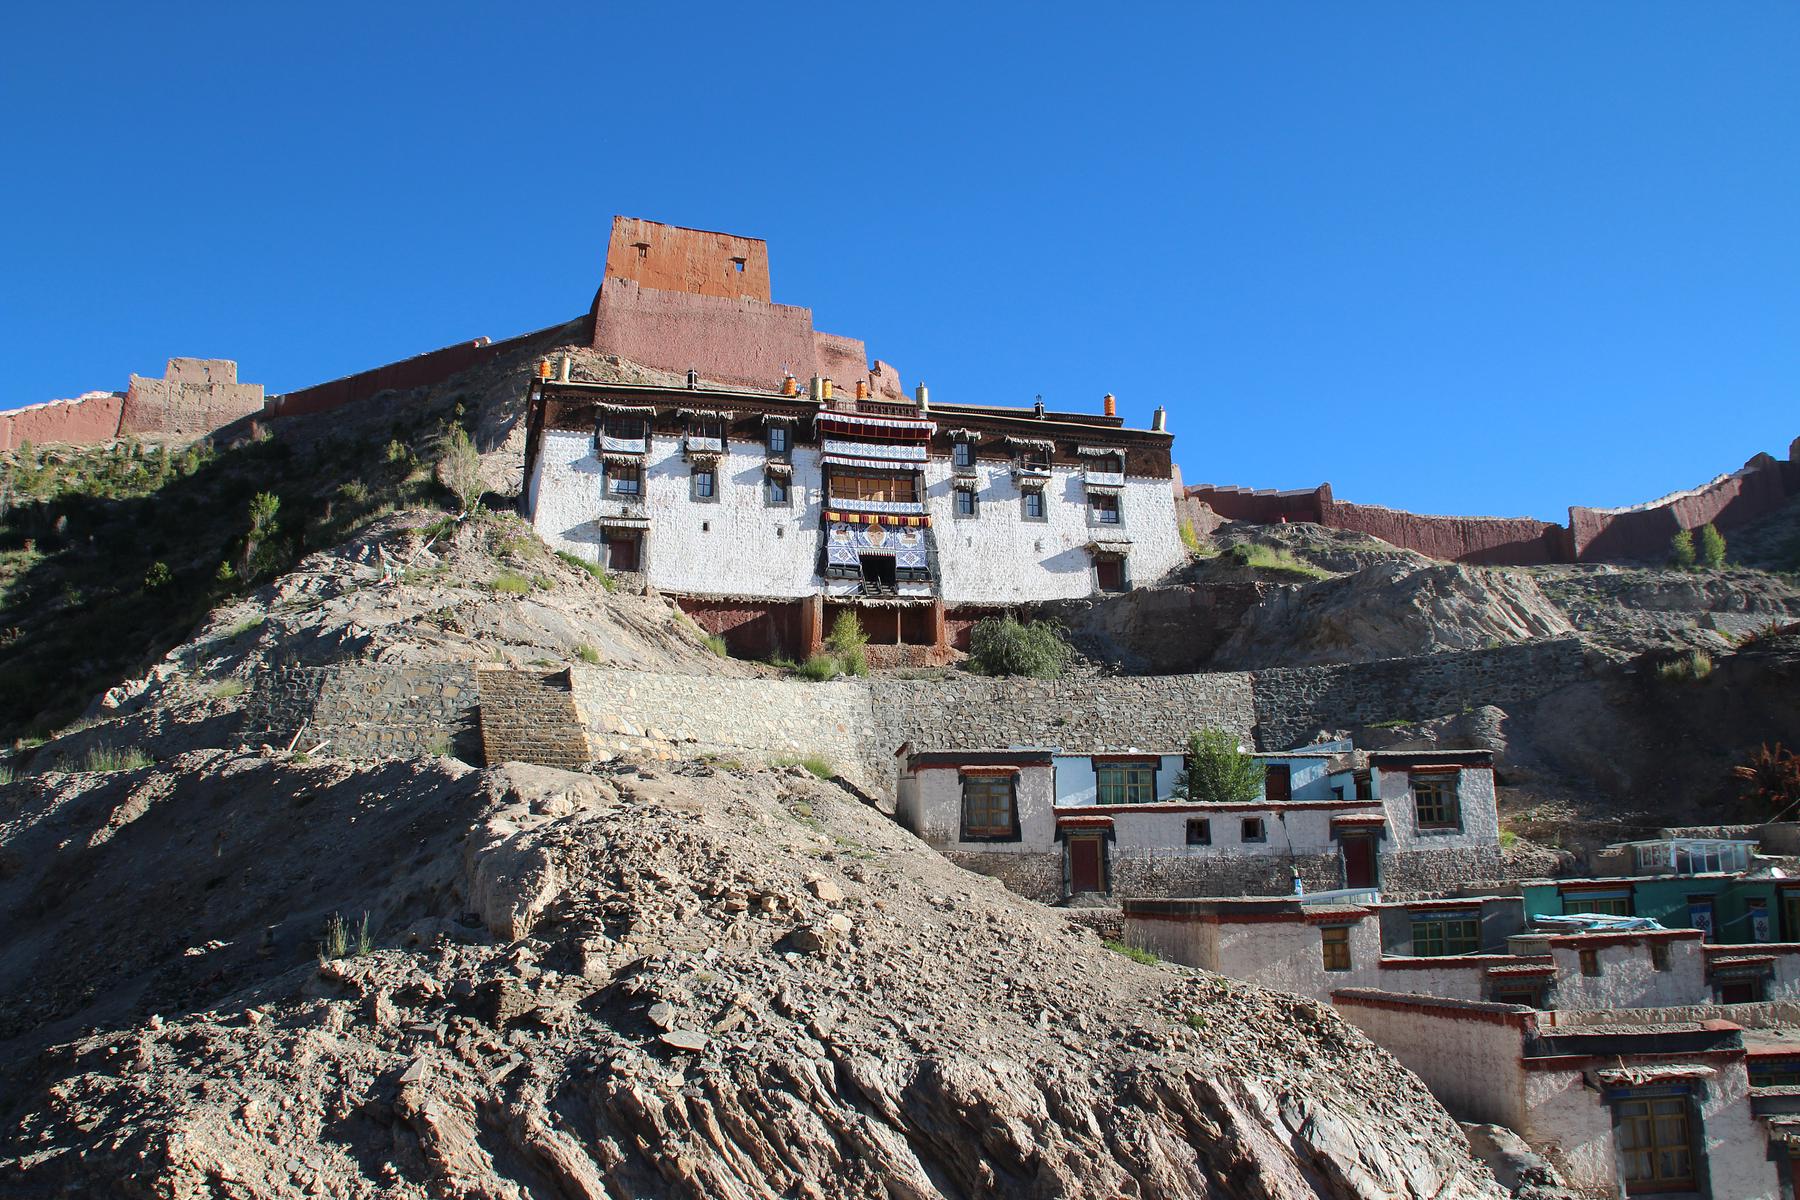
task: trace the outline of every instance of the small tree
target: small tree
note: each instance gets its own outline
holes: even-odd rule
[[[1723,565],[1726,549],[1726,541],[1713,524],[1709,522],[1701,527],[1696,538],[1697,553],[1700,563],[1708,569],[1717,569]]]
[[[483,492],[480,469],[480,456],[468,434],[460,426],[452,425],[440,443],[440,453],[437,465],[437,476],[440,483],[455,496],[460,506],[460,515],[466,515],[474,509]]]
[[[1074,654],[1054,625],[1044,621],[1020,622],[1009,614],[999,618],[984,618],[972,628],[970,663],[978,671],[995,676],[1018,675],[1053,679],[1066,671]]]
[[[1670,547],[1670,564],[1681,570],[1691,570],[1695,566],[1697,558],[1694,536],[1690,531],[1683,529],[1672,536]]]
[[[1255,803],[1262,795],[1262,773],[1255,757],[1240,751],[1237,737],[1223,731],[1209,728],[1192,733],[1189,738],[1183,770],[1177,775],[1173,785],[1173,794],[1180,798],[1213,803]]]
[[[847,609],[839,613],[825,642],[826,648],[837,658],[842,670],[853,675],[863,675],[867,673],[867,659],[865,647],[869,639],[856,613]]]
[[[273,565],[276,550],[275,541],[281,530],[277,520],[280,504],[279,497],[272,493],[262,492],[253,497],[249,507],[249,524],[238,574],[246,581],[251,581]]]

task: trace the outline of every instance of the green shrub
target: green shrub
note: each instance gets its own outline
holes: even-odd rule
[[[369,927],[369,914],[365,912],[359,925],[353,928],[339,914],[334,913],[328,918],[320,944],[319,957],[322,962],[345,958],[354,954],[358,956],[370,954],[373,948]]]
[[[531,581],[514,572],[501,572],[490,584],[491,589],[498,593],[513,595],[525,595],[533,589]]]
[[[0,764],[0,787],[14,782],[16,775],[13,767],[5,764]]]
[[[719,635],[709,635],[704,640],[704,644],[707,650],[717,656],[723,658],[729,657],[729,649],[725,639]]]
[[[340,485],[337,495],[348,503],[360,505],[367,502],[369,495],[369,490],[366,484],[360,480],[353,480]]]
[[[1225,561],[1238,567],[1281,573],[1311,579],[1324,579],[1332,577],[1329,572],[1301,560],[1286,548],[1273,548],[1253,543],[1236,543],[1229,547],[1222,556]]]
[[[152,563],[145,573],[143,584],[145,590],[152,592],[160,590],[169,586],[173,579],[172,573],[167,563],[160,560]]]
[[[1191,733],[1183,766],[1173,782],[1172,791],[1177,798],[1204,802],[1245,804],[1257,802],[1262,797],[1263,771],[1254,756],[1240,752],[1237,737],[1224,731],[1210,728]]]
[[[583,643],[577,647],[577,655],[583,661],[590,664],[598,664],[602,658],[596,648],[589,644]]]
[[[775,760],[774,765],[782,767],[789,766],[800,766],[819,779],[830,782],[836,775],[835,767],[829,760],[820,755],[815,754],[802,757],[790,757]],[[804,815],[812,816],[810,807],[797,804],[796,808],[805,808]]]
[[[153,765],[150,757],[139,748],[130,748],[121,750],[105,745],[91,747],[83,759],[80,770],[96,773],[135,770]]]
[[[233,640],[247,633],[260,627],[264,622],[265,618],[261,616],[256,616],[244,620],[232,626],[225,631],[224,636],[227,640]]]
[[[615,581],[605,569],[597,564],[586,561],[569,552],[558,550],[555,555],[564,562],[583,571],[595,579],[609,592],[615,591]]]
[[[1659,664],[1656,668],[1657,677],[1666,682],[1694,682],[1705,678],[1712,672],[1713,662],[1709,654],[1701,650],[1690,650],[1672,660]]]
[[[836,656],[841,668],[845,674],[859,677],[868,675],[869,669],[866,651],[862,646],[856,646]]]
[[[826,681],[835,678],[839,673],[839,665],[836,659],[829,655],[819,654],[810,657],[797,668],[797,673],[803,677],[816,682]]]
[[[1131,960],[1146,965],[1156,965],[1162,961],[1158,955],[1147,949],[1116,940],[1106,939],[1103,943],[1106,948]]]
[[[1709,569],[1719,569],[1724,563],[1726,544],[1724,537],[1711,522],[1700,527],[1696,540],[1696,547],[1700,564]]]
[[[1518,841],[1518,834],[1513,831],[1502,829],[1499,834],[1499,845],[1503,850],[1511,848]]]
[[[1670,550],[1670,562],[1672,566],[1684,570],[1692,569],[1696,565],[1697,555],[1693,533],[1684,529],[1675,533],[1671,539]]]
[[[839,613],[825,642],[827,649],[836,654],[842,654],[867,646],[868,636],[855,612],[850,610],[844,610]]]
[[[246,683],[242,679],[232,678],[221,681],[209,689],[209,695],[214,699],[228,699],[242,695],[247,689]]]
[[[1180,537],[1184,545],[1190,554],[1198,556],[1201,552],[1201,543],[1197,532],[1192,522],[1184,520],[1179,523],[1178,529]]]
[[[972,668],[985,674],[999,676],[1017,675],[1038,678],[1052,678],[1062,675],[1069,667],[1074,654],[1056,626],[1044,621],[1020,622],[1009,614],[998,618],[986,618],[978,622],[971,631],[971,652],[969,662]]]
[[[467,432],[459,426],[453,424],[440,441],[436,471],[438,480],[456,498],[461,513],[468,513],[474,509],[483,493],[480,456]]]

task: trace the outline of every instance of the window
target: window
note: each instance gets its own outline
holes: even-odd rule
[[[1089,493],[1090,524],[1120,524],[1119,497],[1111,494]]]
[[[1349,928],[1344,926],[1321,928],[1323,964],[1325,971],[1347,971],[1352,969],[1349,941]]]
[[[1650,947],[1651,958],[1654,970],[1664,972],[1671,970],[1671,956],[1669,947],[1666,942],[1653,942]]]
[[[1010,774],[962,776],[963,808],[963,840],[1017,840],[1018,833],[1014,803],[1014,777]]]
[[[1476,954],[1480,950],[1479,919],[1471,913],[1451,916],[1416,918],[1411,923],[1412,952],[1414,956],[1428,957]]]
[[[788,453],[790,445],[790,431],[785,425],[769,425],[766,432],[766,443],[768,452],[772,455],[784,455]]]
[[[1496,988],[1493,998],[1495,1003],[1518,1005],[1534,1009],[1538,1007],[1541,999],[1539,991],[1536,987],[1519,985]]]
[[[1268,803],[1285,803],[1291,799],[1291,764],[1274,764],[1265,767],[1264,798]]]
[[[1241,823],[1241,841],[1245,843],[1261,843],[1267,841],[1266,826],[1264,818],[1257,817],[1243,819]]]
[[[972,469],[974,464],[972,444],[966,441],[959,440],[952,443],[952,462],[954,467],[959,470]]]
[[[1457,793],[1457,776],[1453,774],[1439,774],[1423,775],[1415,774],[1409,778],[1414,798],[1419,829],[1456,829],[1460,827],[1460,817]]]
[[[1359,801],[1369,801],[1373,799],[1372,778],[1368,771],[1357,773],[1354,777],[1354,789],[1355,799]]]
[[[603,426],[604,436],[615,439],[634,441],[641,440],[645,437],[645,423],[641,417],[610,416],[605,419]]]
[[[1725,1004],[1756,1003],[1762,1001],[1762,981],[1755,979],[1723,981],[1718,984],[1718,1003]]]
[[[954,516],[960,518],[974,518],[977,514],[977,501],[975,492],[970,489],[955,489],[954,494]]]
[[[1687,1190],[1695,1184],[1688,1100],[1685,1094],[1626,1098],[1618,1102],[1614,1112],[1615,1140],[1623,1165],[1627,1192]]]
[[[743,273],[746,269],[746,259],[741,257],[735,257],[730,260],[735,273]]]
[[[1751,1059],[1747,1064],[1750,1087],[1800,1087],[1800,1060],[1757,1061]]]
[[[1577,912],[1601,915],[1626,916],[1634,915],[1631,893],[1623,892],[1597,894],[1565,893],[1563,898],[1564,912]]]
[[[636,498],[641,492],[641,467],[612,464],[608,464],[606,471],[606,487],[608,492],[616,496]]]
[[[1043,492],[1035,489],[1029,489],[1022,492],[1021,500],[1022,506],[1022,519],[1028,521],[1047,521],[1045,498]]]
[[[834,500],[912,503],[917,499],[913,474],[852,474],[833,469],[830,481],[830,498]]]
[[[1127,591],[1124,560],[1117,557],[1096,558],[1094,565],[1096,587],[1099,591],[1111,593]]]
[[[717,498],[716,493],[716,476],[714,470],[710,467],[697,467],[691,472],[690,498],[699,502],[715,502]]]
[[[790,503],[790,481],[786,476],[771,472],[765,476],[765,503],[773,507],[788,507]]]
[[[1600,977],[1601,971],[1597,951],[1592,949],[1584,949],[1579,951],[1580,972],[1585,977]]]
[[[1196,818],[1186,821],[1186,844],[1191,845],[1211,845],[1210,819]]]
[[[1097,804],[1114,804],[1150,803],[1155,799],[1155,765],[1148,763],[1096,763],[1097,789]]]

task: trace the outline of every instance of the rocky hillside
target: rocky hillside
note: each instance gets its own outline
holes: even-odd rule
[[[1331,1013],[1308,1002],[1114,954],[1059,916],[953,867],[843,790],[797,769],[749,772],[721,763],[579,775],[515,766],[478,772],[448,759],[354,766],[210,751],[135,772],[37,776],[0,786],[0,1104],[0,1192],[24,1198],[99,1193],[164,1197],[968,1197],[1497,1197],[1502,1194],[1419,1083]],[[349,918],[349,936],[333,940],[333,914]]]

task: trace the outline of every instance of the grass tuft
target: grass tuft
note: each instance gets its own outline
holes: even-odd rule
[[[703,640],[706,649],[716,656],[723,658],[729,657],[729,650],[725,639],[719,635],[710,635]]]
[[[589,644],[583,643],[577,647],[577,655],[584,662],[591,664],[597,664],[601,662],[601,656],[596,648]]]
[[[497,593],[512,595],[524,595],[529,593],[533,586],[531,581],[516,573],[508,571],[500,573],[490,584],[491,589]]]
[[[1656,668],[1657,677],[1665,682],[1678,683],[1695,682],[1706,678],[1713,671],[1713,659],[1703,650],[1691,650],[1670,661],[1659,664]]]
[[[797,674],[812,681],[821,682],[835,678],[839,672],[839,665],[836,659],[830,655],[818,654],[810,657],[796,669]]]
[[[83,759],[80,770],[97,773],[136,770],[151,766],[153,761],[145,752],[138,748],[119,749],[103,745],[91,747]]]
[[[1121,941],[1107,939],[1103,943],[1106,948],[1135,962],[1146,965],[1155,965],[1163,961],[1155,953],[1141,947],[1133,946]]]
[[[814,754],[809,756],[783,758],[775,760],[775,766],[800,766],[820,780],[831,781],[837,773],[832,763],[821,755]]]
[[[244,694],[247,689],[247,684],[242,679],[230,678],[213,685],[207,692],[211,698],[220,700],[233,698]]]

